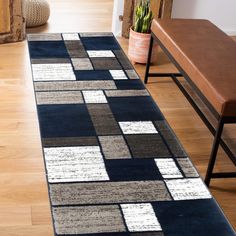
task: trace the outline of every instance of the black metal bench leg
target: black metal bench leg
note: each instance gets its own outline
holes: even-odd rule
[[[153,39],[152,35],[151,35],[149,47],[148,57],[146,67],[146,69],[144,83],[147,84],[149,75],[149,72],[151,60],[153,45]]]
[[[214,140],[211,153],[209,162],[206,174],[205,181],[206,185],[209,186],[211,180],[212,174],[214,167],[216,159],[219,146],[221,138],[222,130],[223,132],[224,123],[223,118],[220,118],[214,139]]]

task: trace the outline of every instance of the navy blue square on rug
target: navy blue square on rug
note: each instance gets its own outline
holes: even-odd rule
[[[155,120],[159,120],[163,119],[162,115],[160,111],[157,107],[153,106],[153,100],[148,96],[144,96],[140,97],[136,96],[137,97],[109,97],[108,100],[112,111],[117,121],[138,121]]]
[[[28,41],[32,67],[33,80],[39,120],[51,208],[55,236],[190,236],[233,236],[235,233],[194,167],[183,147],[170,127],[117,42],[111,33],[58,33],[56,34],[34,34],[28,35]]]
[[[29,49],[31,53],[31,57],[32,59],[41,58],[69,58],[69,54],[68,54],[67,50],[63,41],[48,41],[44,42],[38,41],[34,41],[29,44]]]
[[[118,46],[116,40],[111,36],[103,37],[99,37],[93,36],[95,37],[81,37],[81,40],[86,50],[116,50],[120,49],[119,44]]]
[[[152,204],[155,212],[158,218],[161,219],[160,222],[163,227],[164,231],[166,231],[168,235],[178,236],[187,235],[191,235],[196,236],[201,235],[205,235],[206,230],[209,235],[231,235],[231,232],[227,226],[227,222],[221,216],[221,210],[215,207],[215,202],[211,200],[191,200],[189,201],[167,202],[158,202]],[[198,230],[195,230],[197,226]]]
[[[137,159],[139,160],[134,159],[126,160],[128,159],[122,160],[123,159],[119,160],[106,160],[105,163],[106,169],[108,174],[111,181],[125,181],[146,180],[156,180],[163,179],[161,174],[156,169],[156,165],[154,160],[152,159]]]
[[[112,76],[111,75],[108,70],[98,70],[100,71],[94,70],[76,70],[75,73],[76,79],[79,80],[113,80]]]
[[[143,89],[145,88],[143,84],[140,80],[116,80],[115,82],[117,89],[123,90],[121,89],[128,90],[133,89],[137,90],[139,89]]]
[[[82,104],[68,104],[66,105],[42,105],[38,106],[38,110],[41,132],[42,138],[61,137],[72,137],[89,136],[93,136],[96,134],[86,106]]]

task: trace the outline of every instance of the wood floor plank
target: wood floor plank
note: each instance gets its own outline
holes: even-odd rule
[[[47,202],[48,204],[48,195],[46,181],[45,173],[21,173],[19,174],[13,172],[9,174],[0,174],[0,187],[1,185],[0,193],[0,206],[11,205],[15,204],[16,208],[21,205],[28,204],[39,204]]]
[[[0,231],[1,235],[8,236],[50,236],[54,235],[53,233],[53,229],[51,225],[44,225],[26,226],[28,225],[23,226],[19,226],[15,225],[17,226],[0,226]]]
[[[35,225],[50,225],[52,220],[51,218],[51,214],[49,205],[32,205],[31,209],[32,213],[32,224]]]
[[[17,208],[13,205],[8,205],[4,206],[0,206],[0,227],[3,226],[14,226],[19,225],[17,226],[24,225],[30,225],[32,224],[31,217],[31,208],[28,206],[18,206]]]

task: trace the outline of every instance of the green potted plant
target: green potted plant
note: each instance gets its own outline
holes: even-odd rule
[[[140,0],[140,1],[135,10],[134,25],[130,29],[129,42],[128,55],[130,59],[133,63],[145,63],[147,62],[148,52],[151,34],[150,29],[153,17],[153,14],[150,8],[150,0]],[[152,60],[153,62],[156,58],[157,53],[156,50],[153,50]],[[158,45],[154,45],[155,48]]]

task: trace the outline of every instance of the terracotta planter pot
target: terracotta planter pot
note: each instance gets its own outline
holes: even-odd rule
[[[146,34],[133,31],[132,27],[130,30],[130,31],[128,54],[130,60],[135,63],[140,63],[145,64],[147,61],[149,46],[151,35],[152,34]],[[157,45],[158,44],[154,43],[153,48],[151,62],[154,62],[157,58]]]

